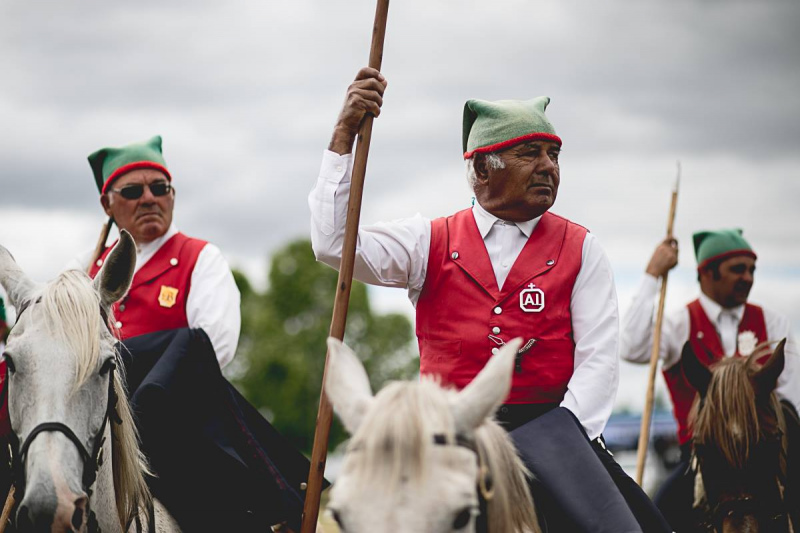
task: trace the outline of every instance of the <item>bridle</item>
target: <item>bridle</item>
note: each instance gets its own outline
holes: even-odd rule
[[[39,424],[32,429],[20,446],[20,442],[16,433],[12,430],[9,436],[9,449],[11,458],[12,480],[16,493],[15,499],[18,503],[23,499],[26,487],[26,477],[25,466],[27,453],[32,443],[37,436],[43,433],[60,433],[67,437],[75,446],[83,462],[82,487],[88,498],[92,496],[92,487],[95,483],[98,471],[103,462],[103,456],[102,452],[105,442],[104,434],[110,418],[118,425],[123,423],[117,410],[118,398],[114,384],[114,372],[116,368],[116,357],[110,361],[108,372],[109,379],[108,392],[108,399],[103,421],[99,430],[92,438],[93,445],[91,450],[86,446],[69,426],[60,422],[44,422]],[[87,507],[88,514],[87,521],[89,533],[100,533],[100,529],[93,511]],[[3,383],[2,398],[0,402],[0,409],[8,400],[9,370],[7,365]],[[104,323],[108,324],[107,315],[101,306],[101,313]],[[29,306],[25,305],[20,311],[17,320]]]
[[[461,434],[455,435],[455,442],[449,442],[446,434],[433,434],[433,444],[439,446],[446,446],[453,445],[464,448],[475,454],[478,465],[478,478],[476,481],[476,487],[479,503],[479,513],[476,517],[476,533],[488,533],[488,504],[493,498],[495,493],[493,479],[483,454],[481,450],[475,441]]]

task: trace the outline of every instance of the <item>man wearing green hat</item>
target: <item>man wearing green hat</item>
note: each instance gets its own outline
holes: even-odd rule
[[[240,331],[240,296],[228,264],[217,247],[205,241],[187,236],[179,231],[173,221],[175,194],[172,175],[163,156],[161,136],[156,136],[146,141],[119,147],[102,148],[88,157],[104,210],[120,228],[130,232],[137,244],[137,258],[135,274],[129,293],[114,306],[115,325],[122,339],[157,331],[188,327],[203,329],[210,339],[222,368],[234,357]],[[109,246],[96,259],[89,252],[71,263],[69,267],[84,270],[89,265],[89,275],[95,276],[113,246]]]
[[[661,338],[660,354],[664,376],[672,399],[682,453],[681,462],[656,496],[656,502],[678,532],[686,526],[682,520],[689,518],[693,497],[693,475],[684,475],[689,469],[691,432],[686,421],[696,392],[683,375],[680,353],[687,340],[691,342],[697,354],[711,354],[710,364],[725,357],[750,355],[759,344],[769,341],[772,347],[783,338],[789,339],[785,349],[785,367],[778,380],[777,394],[796,408],[800,405],[800,355],[787,318],[778,313],[747,302],[753,283],[757,257],[739,229],[725,229],[716,231],[701,231],[693,235],[700,294],[698,298],[673,313],[665,315]],[[667,239],[657,247],[646,269],[646,274],[623,322],[621,341],[621,355],[627,360],[638,363],[649,363],[653,339],[653,304],[658,288],[658,280],[677,264],[678,248],[675,239]]]
[[[533,488],[539,510],[544,508],[549,531],[669,531],[666,523],[640,488],[625,475],[606,450],[601,434],[610,416],[618,384],[618,314],[612,271],[598,240],[583,227],[549,212],[560,185],[559,157],[561,142],[545,113],[550,98],[541,97],[525,101],[497,101],[469,100],[464,107],[462,154],[467,163],[467,178],[477,200],[473,206],[448,217],[431,220],[418,216],[359,228],[354,276],[362,282],[406,289],[416,311],[421,373],[439,375],[443,383],[460,388],[468,384],[500,346],[519,336],[525,341],[518,355],[510,394],[497,414],[540,483]],[[317,259],[335,268],[339,266],[349,194],[353,144],[365,113],[379,116],[386,80],[377,70],[364,68],[351,85],[323,160],[319,178],[309,197],[312,243]]]

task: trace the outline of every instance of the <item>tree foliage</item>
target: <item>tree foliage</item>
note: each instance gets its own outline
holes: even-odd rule
[[[255,291],[244,275],[238,272],[233,273],[242,295],[242,332],[236,359],[238,368],[231,377],[247,399],[263,412],[278,430],[300,449],[309,452],[312,445],[326,351],[326,341],[329,331],[338,272],[315,261],[309,240],[299,240],[290,243],[274,255],[271,261],[268,289],[262,294]],[[377,315],[371,311],[366,286],[354,281],[351,291],[345,341],[360,357],[365,365],[374,390],[378,390],[387,380],[411,378],[418,370],[411,324],[406,316],[398,314]],[[347,436],[337,421],[331,430],[330,447],[334,447]]]

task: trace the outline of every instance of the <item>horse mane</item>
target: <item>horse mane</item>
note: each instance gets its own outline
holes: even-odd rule
[[[98,368],[101,353],[106,349],[113,349],[114,340],[107,332],[100,316],[100,299],[88,276],[81,271],[71,270],[63,273],[43,290],[41,297],[41,310],[52,335],[68,347],[68,352],[75,356],[76,372],[74,391],[78,390]],[[150,474],[147,461],[139,446],[139,437],[130,407],[124,379],[124,368],[116,353],[117,369],[114,375],[114,386],[118,400],[116,408],[122,423],[109,422],[112,438],[112,460],[116,507],[123,531],[137,513],[146,512],[153,498],[143,476]]]
[[[690,412],[689,421],[695,444],[711,446],[719,451],[728,464],[737,469],[745,468],[752,449],[768,434],[776,434],[779,429],[785,434],[785,418],[774,390],[766,401],[758,398],[751,382],[750,367],[750,358],[730,357],[721,360],[712,367],[712,376],[704,399],[696,398]],[[781,456],[781,473],[785,474],[785,454]],[[785,453],[787,444],[784,437],[782,445]]]
[[[425,464],[434,445],[433,434],[443,435],[448,443],[456,443],[456,425],[450,407],[449,399],[457,393],[452,389],[442,389],[437,379],[424,376],[417,382],[393,382],[383,388],[375,398],[375,403],[350,441],[349,450],[358,452],[348,454],[353,466],[353,474],[357,479],[390,492],[404,479],[423,483],[428,471]],[[540,532],[526,480],[527,471],[519,458],[506,432],[494,421],[488,420],[475,432],[476,446],[485,460],[493,478],[494,496],[488,503],[488,530],[495,532]],[[380,478],[382,483],[374,483],[375,476]]]

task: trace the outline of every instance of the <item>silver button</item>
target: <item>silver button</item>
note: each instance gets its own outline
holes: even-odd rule
[[[101,267],[103,263],[103,259],[99,259],[96,261],[96,265],[99,267]]]
[[[494,334],[498,334],[502,331],[501,330],[499,327],[495,326],[496,327],[493,327],[492,331]]]
[[[501,307],[497,306],[499,307],[495,307],[493,311],[494,313],[499,315],[500,313],[501,315],[502,311]]]
[[[699,331],[696,336],[697,336],[698,339],[703,339],[704,335],[705,334],[701,331]]]
[[[303,491],[307,490],[307,483],[303,482],[301,482],[300,487],[301,490]]]
[[[491,354],[496,354],[500,351],[499,350],[496,346],[495,348],[492,348],[491,352],[493,353]]]
[[[176,258],[172,258],[171,260],[170,258],[170,263],[172,266],[176,266],[178,263],[178,259]]]
[[[125,304],[120,304],[119,306],[119,310],[120,312],[124,312],[126,307]]]
[[[555,262],[555,261],[551,259],[552,260],[549,260],[545,263],[549,266],[552,266]]]
[[[118,329],[121,329],[123,325],[122,322],[118,321],[115,323],[115,327]]]
[[[458,259],[459,255],[457,251],[455,251],[451,254],[451,258],[454,260]]]

